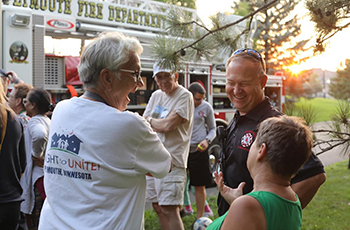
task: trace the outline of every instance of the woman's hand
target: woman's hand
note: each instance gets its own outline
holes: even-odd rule
[[[227,203],[231,205],[232,202],[238,197],[243,195],[243,189],[246,183],[242,181],[236,189],[233,189],[225,185],[224,184],[223,179],[223,175],[221,171],[219,174],[216,172],[214,172],[214,176],[215,176],[214,180],[217,185],[219,191],[221,195],[226,201]]]

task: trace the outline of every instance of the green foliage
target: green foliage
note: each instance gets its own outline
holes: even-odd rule
[[[309,126],[314,123],[315,123],[316,119],[316,111],[313,105],[310,101],[303,99],[297,103],[297,106],[293,104],[289,103],[288,102],[286,114],[288,115],[292,115],[296,116],[301,117],[305,120],[306,124]],[[285,109],[286,110],[286,106]]]
[[[223,58],[229,56],[237,47],[237,43],[240,38],[241,31],[234,27],[229,27],[224,30],[214,33],[210,33],[210,30],[198,21],[194,21],[192,13],[184,10],[178,7],[171,7],[166,18],[166,28],[164,33],[176,37],[175,41],[167,37],[162,41],[160,41],[159,37],[154,40],[152,49],[155,57],[158,60],[171,58],[171,63],[176,63],[176,66],[180,61],[199,62],[206,60],[209,62],[221,62]],[[211,17],[213,25],[212,30],[214,30],[225,26],[231,22],[225,18],[223,14],[217,14]],[[167,45],[166,42],[176,42],[180,44]]]
[[[305,45],[310,40],[306,40],[295,42],[290,39],[297,37],[301,32],[301,27],[298,23],[298,16],[291,17],[290,13],[301,0],[279,0],[270,9],[259,12],[256,18],[258,21],[258,27],[254,34],[256,41],[257,49],[263,53],[267,65],[267,69],[269,73],[282,70],[284,66],[288,66],[294,64],[299,63],[303,60],[298,59],[299,54],[305,50]],[[259,0],[253,1],[241,0],[240,2],[242,2],[250,4],[251,9],[254,10],[265,4],[266,0]],[[235,6],[240,6],[239,3]]]
[[[153,0],[156,1],[161,2],[174,5],[185,7],[193,9],[196,9],[196,0]]]
[[[176,37],[189,38],[192,34],[194,30],[194,27],[192,23],[188,23],[192,21],[192,17],[193,17],[192,13],[181,9],[182,8],[172,6],[169,11],[166,22],[167,23],[165,31],[166,34]]]
[[[325,170],[327,174],[327,179],[308,206],[303,211],[303,223],[302,230],[338,230],[349,229],[349,211],[350,191],[350,187],[348,182],[350,178],[350,173],[347,167],[347,160],[342,162],[336,163],[326,167]]]
[[[331,121],[332,119],[333,114],[336,113],[338,105],[338,101],[337,100],[321,98],[305,99],[307,98],[300,98],[295,104],[295,109],[294,109],[292,114],[286,114],[288,115],[292,115],[297,116],[300,109],[299,108],[304,104],[311,104],[316,115],[314,123],[315,122]]]
[[[176,54],[173,50],[177,50],[181,48],[183,44],[183,40],[180,39],[175,37],[157,36],[152,44],[152,50],[154,51],[155,57],[158,60],[162,60],[162,67],[170,69],[177,71],[181,69],[182,68],[181,64],[182,58],[180,54]]]
[[[237,15],[243,16],[247,15],[251,12],[253,11],[253,10],[250,5],[248,1],[242,1],[244,0],[237,2],[232,3],[235,5],[232,7],[231,8],[235,11],[233,12]]]
[[[325,49],[323,42],[331,37],[338,32],[350,26],[350,24],[348,20],[350,16],[350,4],[349,0],[306,0],[305,4],[307,9],[309,10],[310,18],[315,24],[317,35],[317,42],[314,48],[314,52],[323,52]]]
[[[145,230],[161,230],[159,222],[157,215],[154,210],[146,210],[145,213]],[[196,218],[196,204],[192,204],[192,207],[194,211],[194,214],[190,216],[184,216],[182,219],[184,226],[185,230],[193,230],[193,223],[195,222]],[[209,218],[213,220],[219,217],[217,213],[217,205],[216,200],[217,202],[217,196],[207,197],[207,201],[212,210],[214,214],[214,217]]]
[[[333,78],[329,86],[329,94],[335,98],[338,99],[345,100],[349,100],[350,98],[350,59],[347,59],[345,63],[346,66],[344,70],[337,70],[337,77]]]
[[[335,113],[333,114],[332,115],[331,130],[338,132],[337,133],[333,133],[330,135],[334,138],[346,141],[342,146],[342,152],[344,155],[349,154],[350,144],[350,103],[347,101],[338,101],[338,106]]]

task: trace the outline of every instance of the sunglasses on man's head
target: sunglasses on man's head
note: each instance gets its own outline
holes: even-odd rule
[[[247,48],[241,48],[243,49],[239,49],[233,52],[232,56],[234,56],[241,53],[246,53],[251,56],[255,58],[257,60],[261,62],[262,66],[266,72],[265,67],[265,66],[263,58],[261,54],[257,51],[253,49]]]

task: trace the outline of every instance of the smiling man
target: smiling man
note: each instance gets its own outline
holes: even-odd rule
[[[156,62],[153,67],[153,76],[159,88],[160,89],[153,93],[148,103],[145,111],[143,115],[148,121],[155,132],[157,132],[164,145],[171,155],[173,164],[172,172],[162,179],[147,177],[147,200],[152,202],[153,207],[158,216],[162,229],[168,229],[179,230],[184,229],[180,214],[180,209],[183,203],[185,180],[186,182],[186,167],[189,150],[193,124],[193,115],[194,105],[192,95],[189,91],[182,86],[178,84],[178,73],[170,69],[164,68],[160,62]]]
[[[236,50],[228,60],[226,66],[226,93],[236,109],[236,113],[226,130],[227,135],[224,142],[222,158],[221,159],[221,167],[226,185],[233,188],[243,189],[241,182],[245,182],[244,190],[244,194],[249,193],[253,188],[253,181],[246,165],[249,150],[256,137],[258,124],[269,117],[281,116],[283,114],[271,107],[268,99],[264,94],[264,89],[267,79],[265,63],[261,55],[258,51],[248,48]],[[319,188],[325,180],[325,175],[322,163],[313,153],[304,166],[292,180],[292,187],[299,197],[303,208],[309,203]],[[219,194],[218,201],[218,211],[219,215],[223,215],[228,209],[229,205]]]
[[[128,37],[116,32],[102,34],[84,49],[78,68],[80,79],[87,91],[80,97],[76,97],[58,103],[53,113],[45,161],[45,188],[47,197],[44,204],[40,219],[40,229],[134,229],[142,230],[146,191],[146,174],[159,178],[165,177],[171,168],[171,159],[170,155],[145,119],[135,113],[124,111],[130,101],[127,94],[132,93],[142,86],[140,57],[142,47],[137,39]]]

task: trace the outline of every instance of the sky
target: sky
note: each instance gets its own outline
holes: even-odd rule
[[[321,55],[314,57],[312,57],[305,62],[292,68],[293,72],[298,72],[304,70],[315,68],[319,68],[324,70],[335,71],[340,68],[341,68],[340,63],[345,61],[346,58],[350,59],[350,44],[349,40],[350,36],[350,28],[344,30],[332,37],[329,41],[325,52]],[[210,21],[208,17],[215,14],[217,12],[232,12],[231,6],[233,5],[233,0],[215,0],[213,4],[213,0],[196,0],[197,9],[197,13],[204,23],[209,23]],[[302,26],[301,28],[302,32],[300,36],[300,40],[306,39],[311,37],[315,35],[313,23],[308,19],[306,10],[303,3],[301,3],[296,10],[298,11],[298,16],[304,18],[300,21]],[[308,55],[312,56],[312,52]]]

